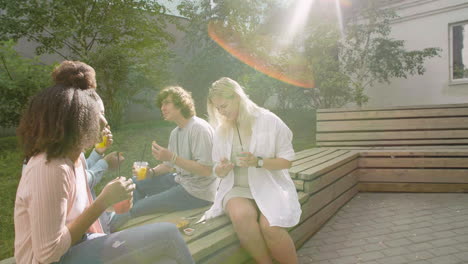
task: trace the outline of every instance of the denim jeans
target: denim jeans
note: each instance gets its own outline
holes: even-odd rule
[[[171,263],[184,264],[190,264],[194,263],[189,251],[178,229],[173,224],[167,223],[154,223],[124,230],[108,235],[99,236],[93,239],[93,235],[84,237],[83,241],[71,247],[62,257],[58,263],[61,264],[76,264],[81,263],[91,264],[112,263],[116,264],[133,263],[135,264],[140,263],[167,264]]]
[[[137,189],[134,192],[134,203],[130,213],[132,217],[138,217],[144,215],[152,214],[156,213],[177,211],[198,208],[210,205],[212,202],[197,198],[188,193],[182,186],[175,181],[175,172],[162,175],[140,181],[134,180]]]

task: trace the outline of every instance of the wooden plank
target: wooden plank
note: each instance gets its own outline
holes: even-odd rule
[[[317,145],[323,147],[330,147],[353,146],[363,146],[361,147],[370,146],[368,147],[375,146],[400,146],[423,145],[437,145],[441,146],[446,145],[452,145],[456,144],[465,146],[468,145],[468,139],[442,139],[438,140],[406,140],[372,141],[374,140],[366,141],[327,141],[317,142]]]
[[[334,201],[338,197],[353,187],[358,184],[356,175],[352,173],[347,175],[346,175],[337,181],[323,189],[319,192],[311,196],[307,203],[302,206],[302,213],[300,222],[302,222],[323,208],[328,204]]]
[[[331,152],[327,152],[327,155],[317,158],[293,167],[289,169],[289,174],[290,172],[291,177],[298,178],[298,176],[301,172],[315,167],[320,165],[321,164],[329,162],[341,156],[345,155],[351,151],[345,150],[338,150]]]
[[[468,129],[468,118],[462,117],[447,117],[445,118],[432,118],[422,119],[424,118],[412,119],[364,120],[353,121],[317,121],[317,132],[322,133],[322,132],[351,131],[382,131],[405,130],[421,130],[444,129]]]
[[[464,108],[468,107],[468,104],[436,104],[434,105],[419,105],[403,106],[399,106],[377,107],[364,107],[366,108],[359,107],[351,108],[319,109],[316,110],[317,113],[336,112],[340,112],[363,111],[380,111],[395,110],[418,109],[432,109],[455,108]]]
[[[413,148],[391,149],[388,148],[384,149],[379,149],[365,150],[360,152],[360,157],[381,157],[385,156],[390,157],[409,157],[414,156],[423,157],[468,157],[468,149],[465,145],[465,149],[455,148],[449,148],[440,146],[436,148],[412,149]]]
[[[388,158],[366,157],[361,157],[358,163],[360,168],[383,168],[381,167],[388,168],[468,168],[468,157],[454,157],[414,158],[402,157]]]
[[[355,171],[358,167],[358,159],[354,159],[349,162],[342,165],[330,171],[325,174],[318,177],[311,181],[304,182],[304,191],[308,193],[314,193],[318,191],[342,177]]]
[[[358,185],[355,186],[329,204],[324,208],[308,219],[293,229],[290,234],[293,239],[295,243],[297,248],[299,248],[316,232],[344,205],[358,192]]]
[[[361,182],[359,185],[359,191],[364,192],[432,192],[455,193],[468,192],[468,184],[457,184],[425,183],[378,183]]]
[[[295,185],[296,190],[303,191],[304,189],[304,181],[302,180],[297,179],[293,179],[293,181]]]
[[[340,150],[333,148],[323,148],[321,152],[314,155],[312,155],[305,157],[302,159],[294,161],[292,164],[290,171],[294,172],[298,169],[294,168],[305,163],[309,163],[314,160],[318,160],[318,159],[336,152],[340,151]]]
[[[373,149],[394,150],[402,149],[407,150],[415,150],[434,149],[443,149],[441,150],[450,149],[463,149],[468,150],[468,146],[466,145],[452,145],[448,146],[379,146],[371,148]],[[342,148],[341,146],[340,149]]]
[[[468,117],[468,107],[463,107],[461,108],[446,108],[424,109],[389,109],[377,111],[357,111],[335,112],[317,112],[317,121],[332,120],[339,120],[362,119],[385,119],[408,118],[431,117],[448,117],[463,116]]]
[[[237,241],[232,244],[216,252],[202,260],[198,261],[197,264],[217,264],[221,263],[226,264],[235,264],[244,263],[251,259],[250,255],[241,247],[239,242]]]
[[[370,140],[375,141],[382,140],[386,141],[391,140],[409,140],[416,139],[414,140],[433,139],[468,139],[468,130],[424,130],[422,131],[389,131],[367,132],[359,132],[329,133],[317,133],[316,138],[317,142],[330,141],[368,141]]]
[[[359,181],[366,182],[399,182],[430,183],[468,183],[468,169],[366,169],[364,168],[357,171],[357,175],[359,175]]]
[[[305,193],[301,191],[299,191],[298,194],[298,198],[301,205],[307,202],[310,197],[310,194],[309,193]]]
[[[325,162],[301,172],[298,174],[300,179],[309,180],[311,180],[330,171],[347,163],[359,157],[358,151],[350,151],[340,156],[330,160],[328,160]]]
[[[122,226],[119,230],[127,229],[128,228],[142,225],[147,224],[159,222],[170,222],[175,223],[180,220],[184,218],[188,218],[192,217],[201,216],[201,214],[210,208],[210,206],[205,207],[187,210],[168,213],[161,213],[143,216],[132,219]],[[196,222],[194,217],[190,222]]]
[[[188,244],[193,242],[199,239],[204,239],[204,237],[208,234],[220,229],[226,226],[231,224],[230,219],[225,215],[218,217],[205,222],[195,223],[190,224],[189,227],[194,228],[195,230],[193,234],[191,236],[183,235],[184,239]],[[198,221],[198,217],[195,222]]]
[[[313,149],[308,149],[298,152],[295,154],[295,158],[293,159],[293,163],[298,160],[303,159],[307,157],[315,155],[327,150],[327,148],[311,148]]]
[[[237,237],[233,228],[232,225],[227,225],[222,228],[215,231],[206,235],[205,235],[203,239],[199,239],[193,242],[188,244],[189,249],[196,263],[204,258],[210,256],[214,252],[227,246],[231,244],[237,240]]]

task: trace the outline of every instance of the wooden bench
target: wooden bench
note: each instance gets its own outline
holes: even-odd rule
[[[418,106],[393,108],[351,109],[322,109],[317,111],[317,146],[324,147],[350,147],[409,146],[468,146],[468,104],[454,104],[452,105]]]
[[[468,104],[423,106],[392,108],[364,109],[323,109],[317,111],[317,148],[305,150],[297,153],[290,172],[299,194],[302,210],[300,223],[289,231],[298,248],[316,232],[344,205],[360,191],[421,192],[468,192]],[[209,207],[173,213],[146,216],[131,220],[124,228],[155,222],[188,220],[195,231],[192,236],[184,236],[196,263],[230,263],[235,264],[252,262],[249,255],[242,249],[228,218],[224,216],[213,219],[205,223],[195,223]],[[9,264],[14,262],[0,262],[0,264]]]

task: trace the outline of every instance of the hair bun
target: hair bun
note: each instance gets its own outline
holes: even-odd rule
[[[52,77],[56,85],[57,84],[61,84],[67,87],[74,87],[83,90],[92,89],[96,89],[95,71],[92,67],[82,62],[78,61],[64,61],[58,66],[53,70]]]

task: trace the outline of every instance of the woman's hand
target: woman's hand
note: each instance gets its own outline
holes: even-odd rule
[[[111,152],[103,158],[107,163],[109,167],[109,169],[114,170],[120,166],[120,165],[125,159],[122,152]]]
[[[98,199],[102,200],[105,204],[105,208],[106,208],[116,203],[126,199],[131,199],[133,195],[133,190],[135,190],[135,185],[131,179],[127,179],[124,177],[118,177],[111,181],[104,187],[99,196]]]
[[[242,156],[237,157],[238,161],[239,161],[238,164],[239,167],[256,167],[258,162],[258,158],[251,153],[249,152],[241,152]]]
[[[158,145],[154,140],[152,143],[152,154],[155,158],[156,159],[160,161],[171,161],[174,154],[167,149]]]
[[[215,167],[215,173],[218,177],[222,178],[226,177],[229,172],[234,168],[234,164],[225,158],[223,158],[219,164]]]

